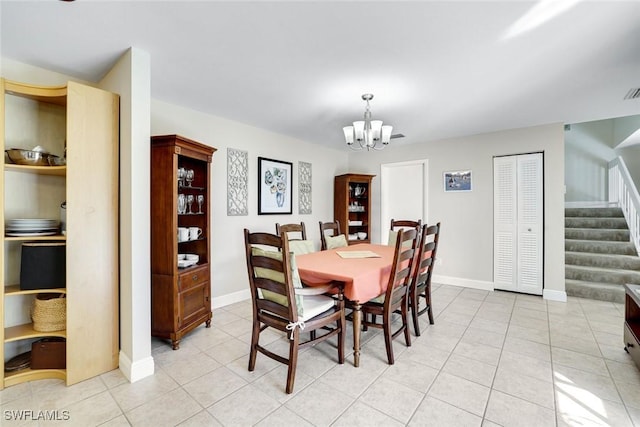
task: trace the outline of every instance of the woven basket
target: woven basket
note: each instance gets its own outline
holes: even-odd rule
[[[40,332],[49,332],[58,331],[66,329],[66,299],[64,294],[38,294],[33,303],[31,313],[33,324],[33,329]]]

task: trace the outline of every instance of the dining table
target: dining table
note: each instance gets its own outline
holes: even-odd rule
[[[386,291],[393,262],[394,254],[394,246],[365,243],[360,243],[343,247],[300,255],[296,255],[296,261],[300,277],[303,283],[308,286],[317,286],[337,282],[342,284],[344,296],[350,301],[352,307],[354,366],[359,368],[360,352],[360,340],[362,319],[361,304],[370,300],[380,295]]]

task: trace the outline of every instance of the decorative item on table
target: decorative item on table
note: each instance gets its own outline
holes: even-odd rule
[[[21,253],[20,278],[20,290],[26,290],[64,288],[66,287],[66,242],[26,242],[22,244]]]
[[[33,323],[33,330],[40,332],[50,332],[66,330],[66,301],[65,294],[47,293],[42,293],[37,295],[33,302],[31,312],[31,316]]]
[[[54,235],[58,233],[60,228],[60,222],[56,219],[21,218],[17,219],[10,219],[5,222],[5,235],[9,237],[30,237]]]

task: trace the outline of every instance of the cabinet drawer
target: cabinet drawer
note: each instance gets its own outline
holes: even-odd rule
[[[210,278],[209,269],[209,265],[205,265],[200,267],[188,270],[178,275],[178,293],[192,288],[201,284],[206,281],[208,282]]]
[[[637,366],[640,367],[640,345],[635,335],[631,330],[628,324],[625,323],[624,332],[624,344],[628,352],[631,356]]]

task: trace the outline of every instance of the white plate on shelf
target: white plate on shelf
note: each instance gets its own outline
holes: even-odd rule
[[[27,237],[46,236],[53,235],[57,234],[57,231],[51,231],[29,232],[15,232],[7,231],[5,234],[10,237]]]
[[[178,260],[178,267],[180,268],[184,268],[197,264],[198,261],[196,260]]]

